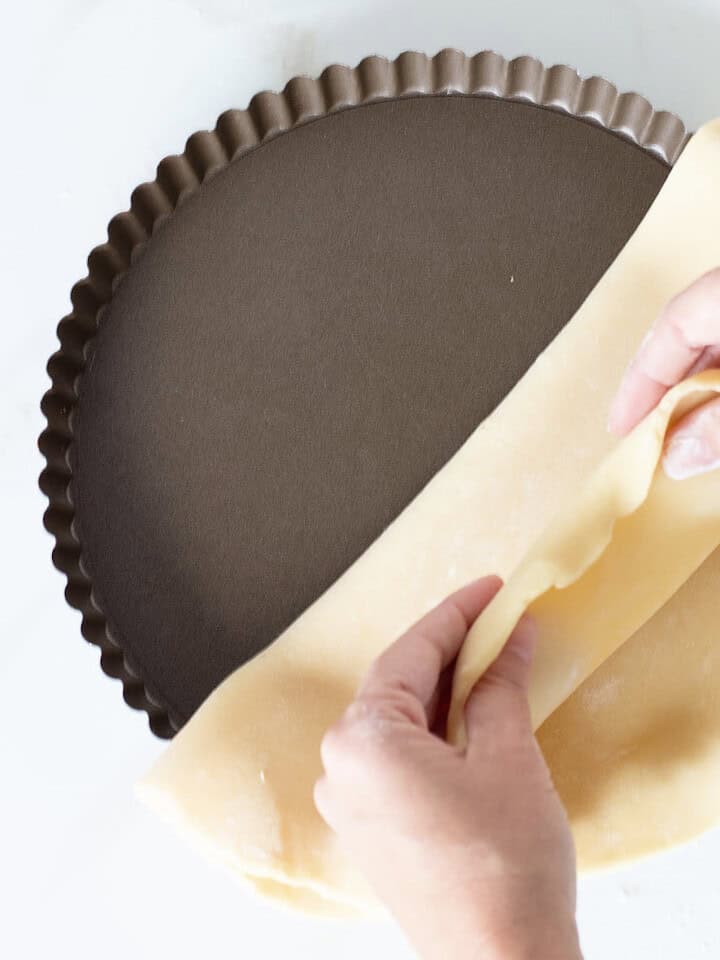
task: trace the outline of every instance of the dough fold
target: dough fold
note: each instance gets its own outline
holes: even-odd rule
[[[499,653],[521,615],[527,610],[538,626],[538,644],[530,683],[530,707],[535,729],[671,597],[720,544],[720,477],[710,472],[685,481],[671,481],[658,466],[667,430],[672,422],[720,392],[720,372],[712,370],[688,380],[667,393],[658,406],[600,465],[574,503],[551,523],[470,630],[456,664],[447,739],[461,746],[465,744],[464,705],[473,686]]]
[[[472,629],[459,660],[452,710],[451,736],[462,741],[462,704],[475,679],[498,652],[519,613],[530,603],[542,638],[532,679],[532,709],[542,746],[571,817],[582,864],[600,864],[646,852],[692,835],[719,819],[720,750],[718,746],[720,658],[715,651],[716,595],[720,572],[720,481],[716,474],[672,483],[656,468],[665,430],[677,413],[720,389],[720,373],[707,373],[676,388],[632,435],[617,446],[605,429],[606,412],[622,372],[662,305],[701,273],[720,264],[720,120],[696,133],[636,232],[577,313],[501,404],[418,496],[352,567],[264,652],[227,679],[181,731],[140,786],[141,795],[206,851],[266,893],[310,908],[321,903],[363,907],[373,900],[313,807],[312,787],[320,771],[319,744],[324,730],[340,716],[368,665],[393,639],[451,590],[484,573],[500,573],[508,582]],[[663,733],[667,705],[680,712],[691,697],[697,709]]]

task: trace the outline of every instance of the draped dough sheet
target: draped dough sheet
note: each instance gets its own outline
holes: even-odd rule
[[[371,903],[371,895],[314,809],[311,789],[321,771],[319,744],[324,730],[340,716],[371,660],[399,634],[451,590],[480,575],[496,572],[510,579],[471,632],[460,657],[452,708],[452,736],[462,740],[462,703],[476,678],[497,653],[521,609],[531,603],[541,636],[531,688],[533,714],[543,749],[570,815],[582,864],[601,864],[656,849],[693,835],[720,818],[720,657],[715,628],[720,567],[720,544],[720,479],[716,474],[674,483],[656,469],[666,425],[679,410],[720,389],[720,375],[710,373],[681,386],[628,438],[617,446],[604,428],[609,402],[630,357],[663,304],[701,273],[720,264],[720,120],[694,136],[643,222],[576,315],[495,411],[366,553],[267,650],[224,681],[171,744],[141,786],[142,795],[208,852],[266,893],[312,909],[323,902],[351,906]]]
[[[464,705],[474,685],[499,653],[523,612],[528,610],[538,627],[538,646],[531,677],[530,706],[535,729],[676,592],[720,543],[720,480],[717,474],[705,474],[683,482],[670,480],[658,466],[668,426],[677,418],[720,392],[720,371],[713,370],[689,379],[668,393],[647,419],[602,462],[571,506],[557,517],[529,551],[506,584],[472,626],[457,661],[448,726],[448,740],[464,746]]]

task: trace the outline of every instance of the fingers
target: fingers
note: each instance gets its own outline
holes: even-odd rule
[[[358,693],[358,698],[395,700],[399,697],[413,700],[419,709],[412,709],[410,718],[415,722],[424,717],[424,723],[428,723],[428,715],[441,673],[455,658],[471,625],[502,585],[498,577],[487,577],[468,585],[448,598],[424,617],[391,646],[375,661]]]
[[[488,728],[496,729],[506,721],[514,722],[518,720],[529,727],[530,717],[527,697],[532,664],[537,640],[537,629],[532,619],[526,615],[521,619],[498,657],[478,681],[466,703],[465,716],[468,744],[472,744],[473,738],[486,737]]]
[[[350,796],[357,799],[366,781],[377,781],[380,772],[387,767],[387,752],[396,741],[395,734],[401,733],[401,757],[407,754],[408,733],[429,728],[429,714],[437,704],[441,675],[456,656],[470,626],[502,585],[498,577],[486,577],[467,586],[444,601],[409,630],[374,662],[354,701],[350,704],[338,722],[326,732],[321,744],[321,759],[326,773],[316,783],[314,797],[316,807],[325,820],[335,828],[339,806],[333,803],[333,784],[341,783]],[[341,808],[348,811],[347,797]]]
[[[667,390],[686,377],[691,371],[696,372],[701,364],[706,348],[710,348],[709,361],[716,355],[714,348],[720,346],[720,268],[705,275],[671,301],[662,312],[644,341],[625,375],[612,405],[608,426],[611,431],[620,435],[626,434],[654,408]]]
[[[663,459],[663,466],[667,475],[673,479],[683,479],[720,468],[720,397],[703,405],[682,418],[674,428],[668,439]]]

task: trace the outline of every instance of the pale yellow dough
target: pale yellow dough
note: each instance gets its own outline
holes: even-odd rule
[[[720,544],[720,474],[708,473],[680,482],[669,479],[658,465],[668,427],[675,419],[720,392],[720,371],[712,370],[679,384],[663,398],[656,409],[599,465],[576,498],[555,517],[469,631],[455,669],[448,732],[449,740],[464,747],[464,704],[474,685],[498,654],[523,612],[528,611],[538,627],[538,644],[531,677],[530,708],[536,729],[613,653],[661,608]]]
[[[720,819],[720,645],[716,641],[720,561],[720,476],[711,474],[688,481],[670,482],[656,466],[669,416],[720,389],[720,374],[709,374],[680,388],[618,449],[604,427],[610,399],[638,343],[664,303],[703,272],[720,264],[720,120],[694,136],[642,224],[576,315],[497,409],[367,552],[267,650],[223,683],[169,747],[141,786],[142,795],[212,855],[268,893],[311,908],[323,899],[350,906],[372,902],[368,891],[313,808],[312,786],[320,771],[319,744],[324,730],[342,713],[370,661],[403,630],[451,590],[480,575],[496,571],[510,580],[472,631],[461,656],[452,712],[453,736],[462,740],[462,701],[477,676],[498,652],[517,614],[530,602],[542,635],[531,690],[533,712],[543,749],[570,814],[582,864],[600,864],[634,856],[689,837]]]

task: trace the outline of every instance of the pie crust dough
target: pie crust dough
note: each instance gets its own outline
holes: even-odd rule
[[[720,525],[720,478],[716,473],[673,483],[656,468],[666,427],[678,413],[720,389],[720,373],[705,374],[676,388],[628,439],[618,444],[605,431],[606,412],[624,369],[663,304],[702,273],[720,264],[720,120],[695,134],[643,222],[579,311],[489,418],[358,561],[264,652],[229,677],[180,732],[139,788],[143,797],[214,857],[270,895],[307,908],[372,905],[372,896],[313,807],[312,787],[321,770],[319,744],[323,733],[342,713],[371,660],[421,615],[459,585],[486,573],[499,572],[508,582],[472,629],[459,661],[452,710],[451,736],[462,741],[462,703],[474,681],[499,651],[516,617],[530,603],[542,636],[531,684],[532,709],[540,741],[571,819],[582,866],[599,865],[649,852],[695,835],[720,819],[720,645],[717,641]]]

